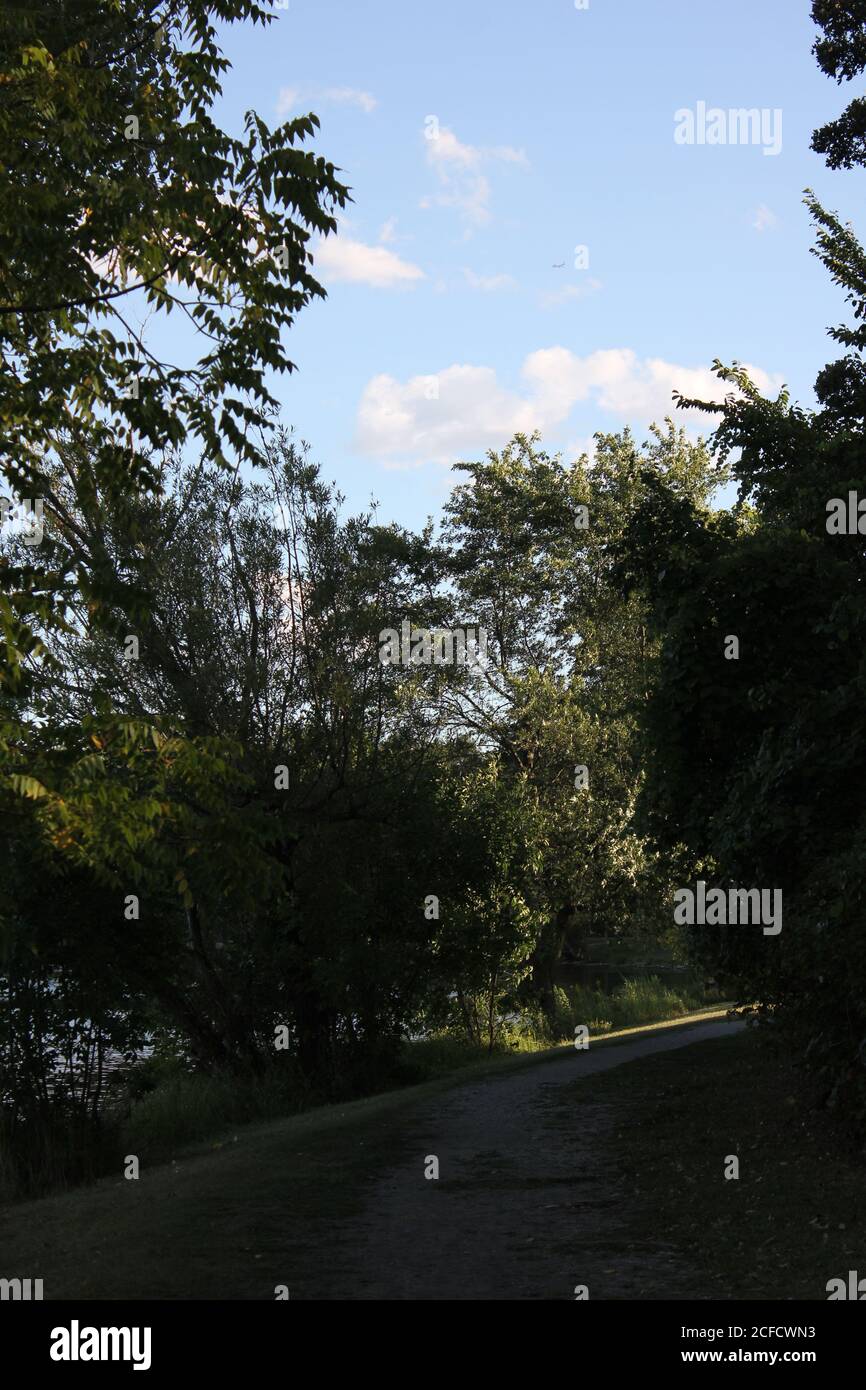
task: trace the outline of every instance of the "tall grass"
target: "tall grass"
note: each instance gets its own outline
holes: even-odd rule
[[[261,1075],[240,1079],[234,1074],[208,1074],[181,1072],[167,1077],[133,1104],[121,1132],[126,1151],[152,1162],[164,1159],[183,1146],[223,1134],[232,1128],[252,1122],[279,1118],[302,1110],[316,1101],[292,1067],[275,1067]]]
[[[567,992],[559,987],[556,991],[556,1016],[553,1030],[555,1042],[573,1037],[575,1026],[586,1025],[591,1035],[644,1024],[675,1019],[695,1010],[706,1002],[703,991],[695,983],[687,983],[675,989],[662,983],[658,976],[627,978],[610,993],[577,985]]]

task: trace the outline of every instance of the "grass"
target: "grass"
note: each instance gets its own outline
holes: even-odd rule
[[[866,1183],[862,1156],[845,1151],[822,1115],[803,1109],[798,1097],[798,1077],[789,1057],[753,1031],[640,1060],[596,1078],[580,1079],[567,1087],[569,1105],[599,1095],[622,1116],[612,1160],[635,1203],[634,1238],[652,1239],[660,1231],[696,1265],[708,1297],[723,1299],[827,1299],[826,1282],[855,1269],[866,1276]],[[739,1179],[724,1179],[726,1156],[739,1157]]]

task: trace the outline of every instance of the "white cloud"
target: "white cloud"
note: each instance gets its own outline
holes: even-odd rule
[[[424,272],[417,266],[402,259],[384,246],[373,246],[338,235],[319,240],[314,247],[315,272],[322,271],[326,281],[365,284],[375,288],[404,287],[424,278]]]
[[[569,301],[583,299],[602,288],[602,283],[593,277],[578,284],[568,284],[556,291],[547,292],[540,295],[539,303],[542,308],[552,308]]]
[[[518,282],[511,275],[502,273],[488,276],[478,275],[469,268],[464,268],[463,273],[467,282],[472,288],[485,292],[493,292],[515,288]]]
[[[440,186],[440,193],[422,198],[420,206],[425,208],[435,205],[457,208],[466,223],[467,235],[490,220],[490,182],[483,170],[483,166],[496,161],[529,167],[525,154],[508,146],[503,146],[487,149],[462,143],[450,128],[437,126],[433,138],[425,138],[427,162],[436,173]]]
[[[428,139],[428,162],[435,166],[454,165],[467,169],[475,169],[481,161],[481,150],[470,145],[464,145],[448,127],[436,127],[434,132]]]
[[[357,414],[356,442],[360,452],[377,457],[389,467],[410,467],[429,462],[453,462],[455,458],[502,446],[514,432],[550,431],[566,422],[576,404],[587,402],[639,430],[670,415],[692,429],[709,429],[715,418],[699,412],[676,412],[671,391],[712,401],[721,401],[729,388],[708,369],[681,366],[658,358],[640,359],[632,349],[606,349],[581,357],[560,346],[531,352],[520,369],[526,389],[521,393],[505,389],[492,368],[458,363],[430,376],[416,376],[403,383],[384,373],[370,379],[362,394]],[[749,367],[752,379],[763,392],[773,393],[781,387],[782,377]]]
[[[752,225],[759,233],[776,226],[778,220],[775,214],[765,205],[761,204],[756,210]]]
[[[367,92],[349,87],[327,88],[320,93],[318,99],[335,103],[355,105],[368,114],[373,111],[378,104],[377,99]]]
[[[298,108],[302,99],[305,105],[315,106],[325,103],[347,104],[357,106],[367,114],[373,111],[378,104],[377,99],[369,92],[349,87],[334,87],[322,89],[307,88],[303,89],[289,87],[282,87],[279,92],[276,104],[276,115],[281,118],[287,117],[291,111]]]
[[[580,358],[561,346],[531,353],[523,363],[522,374],[531,387],[533,398],[547,423],[557,423],[567,416],[574,404],[590,399],[603,410],[634,420],[635,424],[647,424],[673,413],[672,391],[677,390],[686,396],[721,401],[728,389],[709,368],[686,367],[657,358],[640,359],[632,349],[605,349]],[[770,375],[758,368],[748,368],[757,386],[764,391],[779,390],[783,378]]]
[[[365,388],[358,408],[357,441],[362,452],[379,455],[393,466],[430,460],[450,461],[462,450],[506,439],[517,430],[531,430],[534,424],[530,405],[513,397],[498,385],[493,368],[455,364],[432,376],[417,376],[402,384],[386,373],[374,377]]]

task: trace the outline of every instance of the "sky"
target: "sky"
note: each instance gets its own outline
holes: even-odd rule
[[[863,173],[831,172],[809,148],[813,128],[836,116],[857,92],[857,83],[838,87],[816,67],[808,0],[551,0],[289,0],[269,27],[240,24],[220,29],[220,42],[231,65],[216,112],[224,127],[240,132],[245,110],[254,109],[269,123],[314,110],[322,122],[312,147],[340,168],[354,198],[336,236],[314,245],[315,273],[329,294],[302,311],[285,339],[297,372],[275,379],[284,418],[356,509],[377,498],[380,519],[417,528],[440,508],[456,480],[450,465],[502,448],[515,431],[540,430],[543,448],[572,458],[591,446],[593,432],[630,428],[642,440],[650,423],[671,413],[697,434],[700,417],[674,410],[671,391],[718,399],[724,392],[710,370],[713,359],[748,363],[760,387],[774,395],[783,383],[808,407],[816,372],[836,354],[825,328],[848,317],[842,295],[809,249],[815,238],[801,195],[806,185],[864,235]],[[739,107],[762,111],[763,127],[739,133],[726,113]],[[721,111],[712,136],[699,143],[699,103]]]

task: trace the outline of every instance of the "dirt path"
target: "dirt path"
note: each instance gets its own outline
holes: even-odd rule
[[[630,1241],[629,1208],[634,1183],[615,1168],[616,1130],[623,1120],[601,1097],[576,1106],[570,1095],[573,1081],[663,1051],[730,1034],[745,1025],[714,1022],[575,1054],[573,1058],[459,1088],[416,1109],[400,1136],[400,1152],[369,1193],[362,1214],[340,1232],[341,1259],[334,1262],[331,1277],[308,1291],[318,1297],[381,1299],[572,1299],[577,1284],[588,1285],[590,1298],[701,1297],[693,1274],[660,1239],[651,1245]],[[439,1180],[423,1175],[430,1155],[439,1159]],[[353,1247],[358,1259],[346,1258]]]

